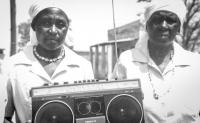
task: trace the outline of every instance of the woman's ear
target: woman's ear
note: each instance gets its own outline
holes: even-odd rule
[[[181,34],[180,33],[180,27],[177,32],[177,35]]]
[[[36,25],[36,18],[35,18],[32,20],[31,27],[33,30],[34,31],[35,31]]]
[[[33,21],[32,20],[31,27],[33,30],[34,32],[35,30],[35,22]]]

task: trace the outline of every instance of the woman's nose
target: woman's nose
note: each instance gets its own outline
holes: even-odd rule
[[[161,28],[162,30],[166,30],[168,27],[168,25],[165,19],[161,24]]]
[[[50,31],[52,34],[56,34],[57,33],[57,29],[55,25],[53,24],[50,30]]]

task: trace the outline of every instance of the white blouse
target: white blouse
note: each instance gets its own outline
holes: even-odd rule
[[[27,47],[21,52],[11,57],[8,61],[7,70],[5,73],[8,73],[7,87],[8,95],[8,101],[6,109],[5,116],[10,117],[14,116],[13,115],[13,108],[15,107],[20,122],[23,123],[28,122],[26,121],[31,120],[32,112],[31,102],[30,91],[32,87],[36,87],[44,85],[44,83],[53,84],[56,82],[60,83],[58,84],[63,84],[64,82],[68,82],[69,84],[73,84],[75,80],[76,81],[81,80],[94,79],[94,76],[91,64],[89,61],[82,57],[76,54],[72,51],[66,47],[64,45],[65,51],[65,57],[58,66],[55,71],[51,78],[49,76],[39,62],[35,57],[33,54],[33,47],[34,46],[30,45]]]
[[[145,123],[165,123],[163,122],[170,123],[184,123],[187,121],[190,123],[200,123],[199,113],[200,111],[200,55],[198,54],[189,52],[185,50],[174,41],[174,56],[172,61],[168,64],[163,73],[159,70],[157,66],[149,56],[148,53],[147,42],[142,42],[141,47],[137,47],[133,49],[123,52],[120,56],[115,66],[114,71],[111,78],[130,79],[139,78],[141,82],[141,88],[144,94],[144,98],[143,103],[144,109]],[[161,97],[159,99],[155,99],[153,95],[154,95],[153,90],[155,90],[155,93]],[[150,82],[149,74],[150,74],[151,80]]]

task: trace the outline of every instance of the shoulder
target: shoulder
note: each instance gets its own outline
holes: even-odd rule
[[[134,49],[129,49],[131,50],[127,50],[121,53],[119,58],[120,60],[125,62],[126,61],[132,61],[134,59],[132,58],[134,51]]]
[[[21,63],[29,63],[30,59],[30,49],[26,49],[26,50],[21,51],[5,59],[4,60],[2,63],[2,70],[5,74],[6,73],[12,69],[13,69],[16,64]]]
[[[74,51],[73,51],[65,46],[63,47],[65,47],[66,57],[71,59],[72,61],[72,58],[75,63],[87,64],[91,64],[89,63],[91,62],[82,56],[78,54]]]
[[[190,55],[189,59],[191,59],[191,64],[193,67],[197,67],[196,70],[198,68],[200,72],[200,54],[196,53],[190,53],[189,57]]]
[[[200,54],[199,53],[195,53],[190,51],[185,51],[185,53],[183,55],[185,59],[185,61],[186,61],[191,65],[196,65],[200,66]]]
[[[18,59],[20,59],[23,55],[20,53],[18,53],[5,59],[2,63],[2,71],[3,73],[7,73],[13,66],[14,68],[14,65]]]
[[[119,61],[125,62],[136,61],[141,62],[139,61],[144,61],[142,60],[146,58],[146,57],[143,52],[139,49],[137,48],[132,48],[134,49],[127,50],[121,53],[119,59],[121,60]]]
[[[132,48],[134,49],[127,50],[121,53],[119,58],[116,64],[119,66],[116,68],[120,68],[121,66],[121,69],[129,69],[135,67],[134,64],[134,62],[139,62],[137,56],[141,53],[137,53],[139,52],[138,49]]]
[[[91,65],[91,62],[84,57],[79,55],[77,56],[80,61],[82,64]]]
[[[174,43],[174,54],[175,52],[174,57],[174,63],[178,65],[183,65],[196,66],[200,66],[200,55],[199,53],[195,53],[184,49],[179,45],[180,44]]]
[[[31,45],[26,47],[25,46],[24,50],[21,51],[8,58],[7,61],[9,61],[13,63],[24,62],[26,62],[23,60],[31,59],[32,55],[33,55],[32,52],[33,46]]]

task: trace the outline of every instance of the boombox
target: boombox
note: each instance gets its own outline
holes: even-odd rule
[[[129,80],[86,80],[74,82],[74,84],[69,84],[66,82],[62,85],[54,84],[56,85],[48,85],[40,87],[35,87],[31,89],[32,105],[32,123],[144,123],[143,103],[142,102],[143,98],[143,94],[141,90],[141,85],[139,79],[131,79]]]

